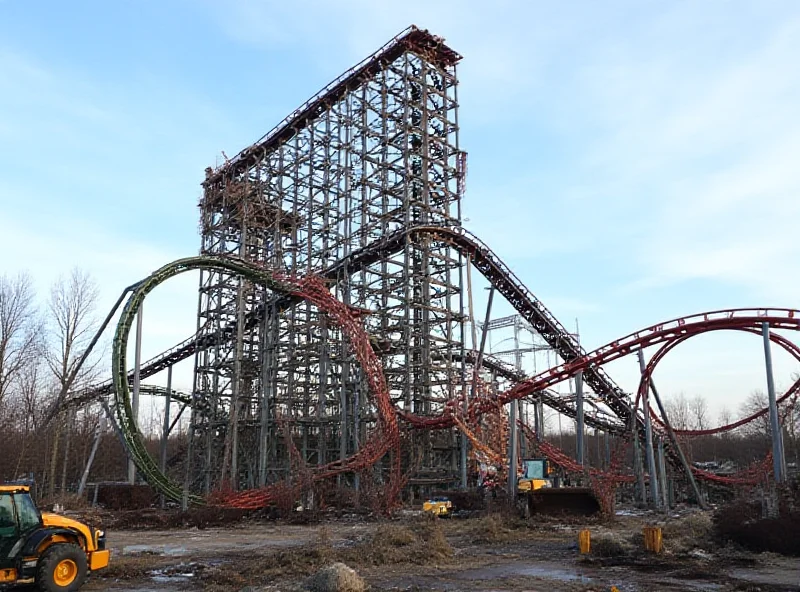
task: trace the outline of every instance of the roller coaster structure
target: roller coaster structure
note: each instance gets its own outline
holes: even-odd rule
[[[673,347],[698,334],[716,331],[798,330],[800,311],[789,309],[741,309],[710,312],[657,324],[588,353],[489,247],[461,226],[461,202],[466,176],[466,154],[459,149],[456,65],[461,57],[431,33],[411,27],[318,93],[257,142],[217,169],[207,169],[201,206],[202,255],[172,262],[131,287],[114,338],[111,380],[70,397],[72,405],[98,399],[112,402],[114,424],[143,477],[169,499],[200,503],[216,490],[229,491],[219,502],[244,508],[268,505],[290,483],[298,462],[304,467],[303,486],[335,476],[357,488],[358,476],[372,470],[395,495],[403,483],[454,484],[463,470],[467,441],[460,432],[513,400],[535,400],[573,418],[577,407],[552,389],[578,375],[611,413],[587,413],[586,424],[618,436],[645,436],[645,412],[638,407],[656,366]],[[148,292],[169,278],[194,269],[200,272],[197,334],[139,366],[139,377],[146,378],[194,357],[193,392],[175,399],[192,413],[183,482],[169,478],[148,454],[134,415],[126,350],[131,325]],[[529,378],[482,352],[467,350],[464,273],[469,265],[479,272],[564,362]],[[661,347],[648,363],[636,396],[624,392],[604,370],[605,364],[652,346]],[[469,378],[477,362],[512,385],[506,391],[467,399]],[[768,338],[800,360],[800,349],[782,334],[770,333]],[[669,461],[681,465],[677,441],[666,447]],[[750,483],[764,476],[752,472],[727,482]],[[666,430],[661,415],[653,413],[657,433]],[[799,380],[778,401],[798,395]],[[696,477],[725,481],[696,468]]]
[[[177,260],[164,267],[139,284],[130,297],[122,313],[114,340],[113,355],[114,383],[118,420],[130,452],[150,483],[172,499],[181,500],[182,490],[159,471],[147,453],[132,413],[126,355],[129,332],[139,306],[154,287],[176,274],[199,268],[221,268],[243,274],[286,295],[312,300],[338,326],[344,330],[369,381],[372,398],[379,412],[378,426],[364,446],[344,462],[339,461],[310,469],[314,481],[327,479],[342,472],[363,470],[371,466],[400,443],[400,427],[403,423],[415,429],[434,430],[453,427],[461,414],[460,405],[448,405],[443,413],[436,417],[425,417],[397,411],[389,397],[382,366],[356,311],[333,298],[327,285],[314,276],[300,279],[279,276],[242,261],[205,257]],[[646,388],[652,371],[665,352],[691,337],[712,331],[727,330],[759,332],[765,322],[772,329],[800,331],[800,309],[731,309],[709,312],[660,323],[629,335],[532,377],[520,381],[513,387],[491,400],[477,400],[470,404],[465,418],[474,418],[500,405],[531,396],[569,379],[579,372],[596,371],[606,364],[650,346],[661,345],[660,356],[653,357],[641,382],[639,392]],[[224,502],[237,507],[257,508],[270,504],[280,484],[227,495]],[[721,478],[700,469],[694,469],[697,476],[725,483],[750,483],[756,478]],[[770,338],[800,360],[800,347],[774,332]],[[766,412],[764,410],[739,422],[701,433],[708,434],[735,428]],[[778,400],[783,401],[800,392],[800,378]],[[698,432],[684,431],[688,436]]]

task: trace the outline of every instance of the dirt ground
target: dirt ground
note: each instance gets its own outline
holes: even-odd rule
[[[767,554],[756,555],[726,546],[718,547],[709,537],[709,517],[698,513],[672,516],[664,525],[664,551],[657,556],[642,550],[642,526],[665,521],[662,516],[622,512],[613,521],[533,519],[527,522],[499,514],[469,519],[431,519],[407,511],[391,521],[370,521],[354,517],[323,521],[301,526],[272,521],[248,522],[222,527],[151,530],[108,530],[108,539],[112,552],[112,566],[92,577],[85,590],[160,592],[190,590],[216,592],[296,591],[305,590],[309,575],[337,560],[356,569],[373,591],[499,591],[512,590],[566,592],[612,590],[613,585],[621,592],[673,590],[770,592],[800,590],[799,559]],[[578,530],[588,528],[592,534],[592,553],[580,556],[577,547]]]

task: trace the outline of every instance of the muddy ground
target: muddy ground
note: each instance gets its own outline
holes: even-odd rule
[[[615,586],[621,592],[672,590],[777,592],[800,589],[800,560],[769,554],[754,554],[716,543],[710,535],[710,516],[694,513],[673,516],[665,522],[662,516],[622,512],[612,521],[535,519],[526,522],[501,514],[465,519],[430,519],[409,511],[389,521],[372,521],[359,517],[330,519],[302,526],[273,521],[248,521],[224,527],[196,527],[153,530],[108,530],[108,539],[112,552],[112,566],[92,577],[85,590],[160,592],[190,590],[214,592],[269,590],[304,591],[309,575],[337,560],[356,569],[373,590],[458,591],[544,590],[548,592],[606,591]],[[642,526],[655,523],[664,523],[664,550],[658,556],[642,550]],[[581,556],[577,548],[577,533],[583,527],[592,532],[592,553]]]

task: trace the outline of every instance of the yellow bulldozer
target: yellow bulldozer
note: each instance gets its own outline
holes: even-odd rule
[[[56,514],[40,512],[32,498],[29,485],[0,485],[0,589],[9,586],[33,585],[43,592],[75,592],[82,587],[89,573],[108,566],[111,552],[105,548],[105,533],[100,530],[93,530],[81,522]]]
[[[583,487],[565,486],[563,480],[548,459],[537,458],[521,460],[522,473],[518,480],[517,493],[517,506],[522,516],[527,519],[534,513],[547,514],[565,514],[590,515],[600,511],[600,505],[591,488]]]

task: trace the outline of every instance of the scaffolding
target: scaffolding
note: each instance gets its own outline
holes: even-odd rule
[[[201,253],[241,258],[290,275],[324,274],[335,297],[359,310],[382,362],[395,406],[421,415],[441,413],[445,403],[459,395],[465,382],[463,273],[465,260],[450,244],[428,237],[407,236],[401,249],[384,255],[367,265],[350,266],[351,255],[378,244],[389,234],[419,225],[460,226],[465,154],[459,149],[456,65],[462,57],[429,32],[411,27],[320,91],[265,136],[216,169],[207,168],[200,205]],[[220,486],[247,488],[272,483],[288,475],[290,455],[279,428],[289,426],[294,443],[306,463],[319,466],[352,455],[376,421],[359,368],[341,335],[311,303],[276,298],[267,289],[224,272],[203,271],[199,282],[198,340],[214,344],[195,353],[194,398],[186,485],[192,490],[206,493]],[[447,431],[416,433],[405,465],[416,468],[409,483],[441,486],[459,480],[458,433]],[[346,482],[358,486],[358,475],[344,475]]]

